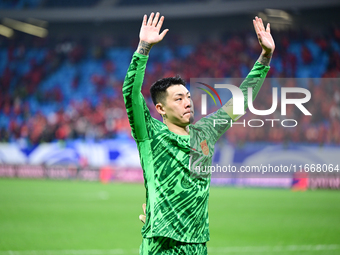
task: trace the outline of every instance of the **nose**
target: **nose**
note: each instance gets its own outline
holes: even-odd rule
[[[190,98],[186,98],[185,103],[185,108],[189,108],[188,107],[190,108],[191,106],[191,102],[192,102]]]

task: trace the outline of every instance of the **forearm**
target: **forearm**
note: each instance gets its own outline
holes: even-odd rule
[[[153,45],[145,41],[141,40],[139,43],[138,48],[137,46],[137,51],[138,53],[143,55],[148,56],[149,53]]]
[[[270,68],[269,66],[269,62],[271,58],[272,57],[267,57],[262,54],[261,54],[259,58],[254,65],[252,69],[240,86],[240,88],[244,96],[244,109],[246,110],[248,107],[248,88],[252,87],[252,95],[249,95],[252,97],[252,101],[254,101],[259,91]]]
[[[146,65],[148,57],[137,53],[134,53],[131,63],[128,69],[127,74],[125,78],[122,90],[127,113],[131,127],[134,138],[139,140],[143,139],[147,137],[147,133],[145,119],[145,110],[144,103],[144,99],[141,93],[141,89],[143,81]]]
[[[262,52],[257,61],[263,65],[265,66],[269,66],[270,64],[270,63],[272,56],[273,53],[271,52],[265,53],[267,52],[262,51]]]

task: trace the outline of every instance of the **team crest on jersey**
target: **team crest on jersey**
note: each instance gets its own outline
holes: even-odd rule
[[[185,175],[181,180],[181,184],[182,188],[187,189],[191,187],[191,184]]]
[[[205,140],[200,143],[203,154],[207,156],[209,153],[209,148],[207,144],[207,141]]]

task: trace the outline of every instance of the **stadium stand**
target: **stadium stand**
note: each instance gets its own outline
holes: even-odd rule
[[[140,1],[136,0],[127,0],[123,1],[120,1],[116,4],[119,5],[123,6],[132,5],[148,5],[159,4],[159,1],[155,0]],[[208,2],[212,0],[209,0],[172,0],[166,0],[162,1],[162,4],[169,4],[186,3],[197,3]]]
[[[62,8],[79,7],[91,7],[97,4],[100,0],[60,0],[58,1],[48,0],[43,2],[43,7],[50,8]]]
[[[59,8],[80,7],[91,7],[97,4],[101,0],[61,0],[57,1],[49,0],[3,0],[5,1],[0,1],[0,9],[14,9],[18,10],[25,9],[48,8]]]
[[[0,9],[31,9],[36,8],[44,1],[40,0],[3,0],[5,1],[0,1]]]
[[[15,39],[0,38],[0,80],[1,84],[0,109],[0,142],[21,142],[31,147],[43,142],[74,139],[102,139],[130,135],[130,130],[121,95],[121,86],[132,54],[135,49],[131,47],[119,47],[109,43],[103,37],[99,44],[87,39],[40,39],[22,34]],[[193,77],[245,77],[258,56],[259,46],[251,32],[230,34],[217,41],[207,41],[192,45],[180,43],[180,40],[155,47],[150,58],[143,91],[154,117],[158,116],[154,110],[147,86],[162,77],[179,74],[188,81]],[[340,29],[335,28],[331,31],[314,37],[308,33],[286,32],[277,33],[275,38],[277,46],[268,78],[338,78],[340,73]],[[331,85],[316,82],[307,86],[313,96],[313,104],[309,103],[308,107],[314,110],[312,118],[305,118],[296,111],[294,117],[300,123],[293,133],[280,127],[257,129],[248,132],[244,129],[230,129],[225,135],[232,144],[242,144],[242,141],[281,142],[299,142],[323,144],[340,144],[340,88],[335,84]],[[264,93],[259,93],[257,100],[263,102],[270,108],[271,98]],[[288,110],[288,117],[294,112]],[[249,113],[246,118],[253,117]]]

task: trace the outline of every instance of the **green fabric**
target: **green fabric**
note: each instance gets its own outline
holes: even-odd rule
[[[207,255],[207,248],[206,243],[187,243],[181,242],[165,237],[154,237],[150,238],[144,238],[140,247],[139,252],[140,255],[147,255],[151,254],[166,255],[190,254],[201,255]]]
[[[268,72],[270,68],[269,66],[265,66],[260,63],[257,60],[256,62],[250,73],[249,73],[244,81],[240,86],[240,88],[242,91],[244,95],[244,109],[248,109],[248,94],[247,90],[249,86],[253,88],[252,99],[254,101],[259,91]]]
[[[142,229],[142,238],[149,238],[158,236],[167,237],[181,242],[192,243],[205,243],[210,239],[209,231],[208,203],[210,183],[210,173],[196,173],[189,170],[199,166],[209,166],[211,162],[215,144],[219,137],[229,128],[229,124],[212,126],[214,119],[230,119],[229,115],[222,108],[200,120],[195,124],[190,126],[190,135],[178,135],[170,131],[165,124],[151,117],[150,113],[143,96],[141,90],[146,65],[148,57],[135,52],[128,70],[123,86],[123,96],[133,136],[136,141],[144,177],[144,183],[146,190],[146,222]],[[269,68],[256,63],[249,75],[253,75],[251,86],[258,90],[264,81],[255,77],[264,78]],[[240,86],[247,87],[247,83],[245,82]]]

